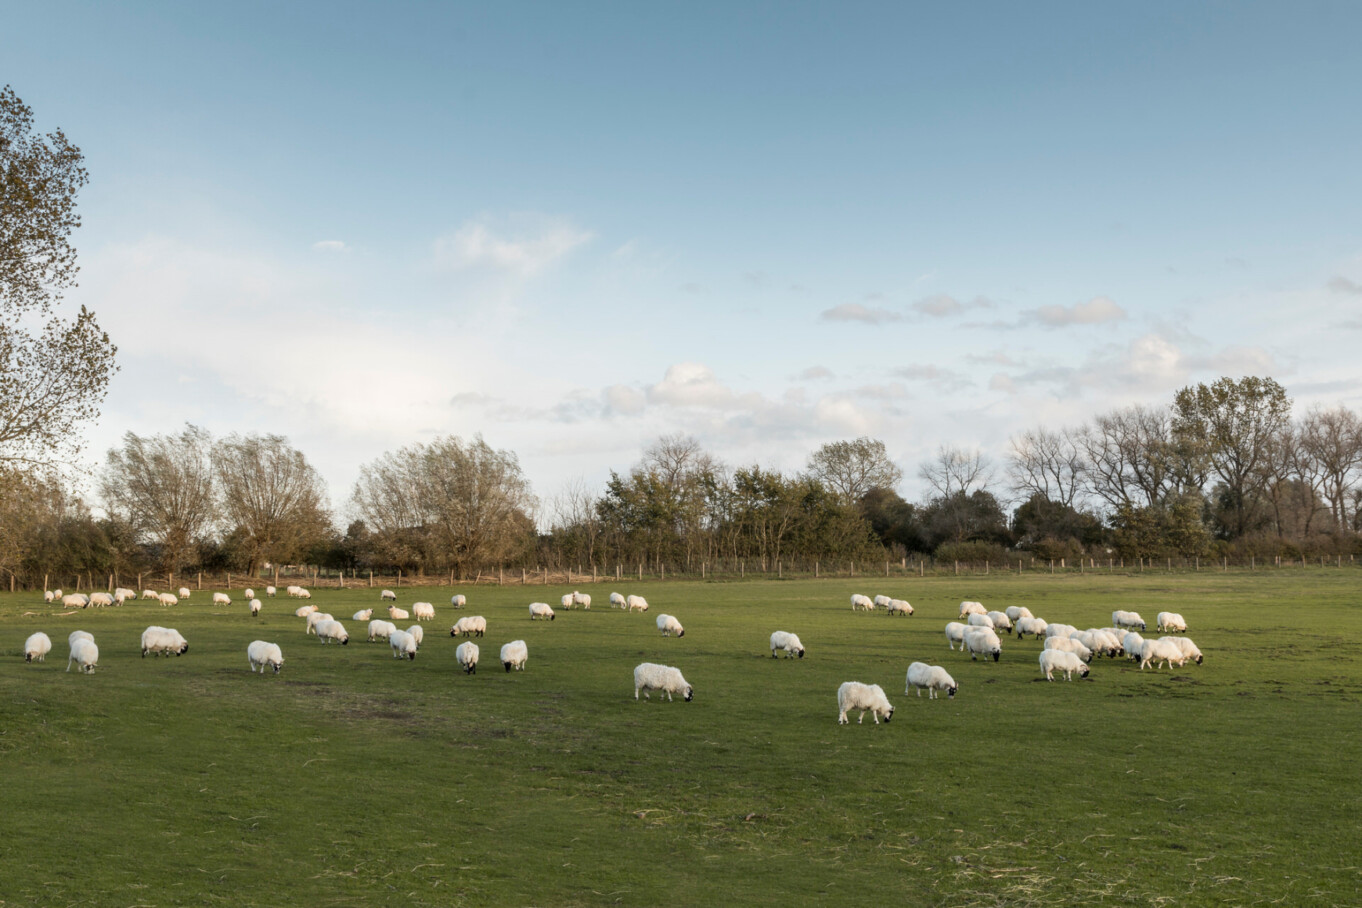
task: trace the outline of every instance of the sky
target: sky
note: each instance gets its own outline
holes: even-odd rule
[[[1011,436],[1039,425],[1060,429],[1125,404],[1166,404],[1178,388],[1223,376],[1268,375],[1284,384],[1297,406],[1362,406],[1362,175],[1361,6],[1355,3],[230,3],[43,3],[10,8],[0,39],[0,79],[34,109],[39,130],[61,129],[84,151],[91,181],[80,197],[80,286],[66,300],[93,309],[120,349],[101,419],[83,437],[92,470],[125,433],[172,433],[189,421],[214,432],[284,434],[322,471],[341,516],[361,466],[388,451],[450,433],[514,451],[545,507],[574,481],[597,489],[661,434],[688,433],[725,462],[798,470],[821,443],[864,435],[881,438],[905,473],[904,496],[924,496],[916,469],[944,444],[1005,460]]]

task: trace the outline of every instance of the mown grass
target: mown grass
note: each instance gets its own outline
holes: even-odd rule
[[[418,660],[398,663],[348,615],[377,603],[377,591],[319,591],[313,601],[343,620],[354,636],[349,647],[319,646],[280,597],[253,621],[243,605],[211,607],[207,591],[170,610],[142,603],[63,616],[31,594],[0,596],[0,757],[5,779],[1,905],[573,905],[824,904],[1047,905],[1070,903],[1213,905],[1362,903],[1362,841],[1356,811],[1362,691],[1361,574],[1332,570],[1294,574],[1064,577],[597,585],[593,610],[561,613],[553,624],[528,620],[526,590],[472,589],[465,612],[489,618],[477,675],[457,671],[447,590],[421,590],[438,608]],[[1105,625],[1113,608],[1181,611],[1207,662],[1157,674],[1102,659],[1087,681],[1043,683],[1035,660],[1042,643],[1005,639],[1002,662],[974,662],[947,648],[941,631],[963,598],[1029,606],[1037,615],[1082,626]],[[897,708],[892,724],[836,726],[835,688],[845,679],[881,683]],[[679,666],[697,691],[694,702],[634,703],[631,668],[645,659]],[[954,702],[903,694],[904,672],[913,659],[946,665],[961,686]],[[140,659],[137,638],[148,623],[178,627],[192,645],[180,659]],[[79,627],[94,632],[102,655],[95,675],[65,674],[66,634]],[[912,619],[849,611],[852,592],[898,594],[916,606]],[[257,637],[280,643],[287,661],[279,677],[249,674],[244,648]],[[765,642],[773,629],[796,630],[809,650],[804,660],[771,660]],[[496,661],[501,643],[528,640],[528,671],[506,675]],[[653,610],[632,616],[606,607],[609,589],[646,594]],[[23,639],[40,628],[55,640],[45,665],[22,662]],[[661,639],[653,619],[664,610],[685,623],[685,638]]]

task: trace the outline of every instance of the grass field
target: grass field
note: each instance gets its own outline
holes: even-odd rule
[[[1362,573],[1330,570],[1230,575],[928,578],[924,580],[631,584],[593,587],[594,608],[531,623],[525,590],[467,589],[469,608],[452,612],[445,589],[421,590],[438,611],[416,662],[398,662],[348,616],[378,602],[377,590],[322,591],[312,600],[351,629],[351,645],[321,647],[282,597],[252,621],[243,602],[213,608],[207,590],[170,610],[142,603],[63,616],[32,594],[0,596],[0,758],[6,788],[0,854],[0,905],[234,906],[864,904],[953,905],[1362,905],[1362,849],[1357,794],[1362,765]],[[1150,623],[1163,608],[1182,612],[1207,661],[1157,673],[1097,659],[1089,681],[1044,683],[1036,662],[1042,643],[1005,638],[1002,662],[974,662],[947,648],[942,631],[963,598],[1027,606],[1041,618],[1105,627],[1114,608],[1138,609]],[[897,709],[890,725],[836,725],[836,686],[848,679],[882,684]],[[696,690],[694,702],[634,702],[631,669],[642,660],[678,665]],[[476,676],[458,671],[448,627],[459,614],[485,614],[490,625]],[[914,659],[947,666],[961,687],[953,702],[903,694],[905,668]],[[183,658],[140,659],[139,634],[150,623],[177,627],[192,644]],[[64,673],[69,631],[93,632],[102,656],[95,674]],[[850,592],[889,593],[912,601],[913,618],[850,611]],[[280,643],[286,660],[281,675],[250,675],[244,649],[255,638]],[[797,631],[809,652],[804,660],[772,660],[765,642],[774,629]],[[497,663],[499,645],[517,637],[529,642],[528,671],[506,675]],[[629,615],[607,607],[610,589],[647,595],[652,611]],[[44,629],[55,643],[45,665],[23,663],[23,640]],[[683,639],[661,639],[653,619],[665,610],[685,623]]]

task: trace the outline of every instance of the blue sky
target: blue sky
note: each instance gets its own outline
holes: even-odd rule
[[[1009,435],[1039,423],[1057,427],[1127,403],[1165,403],[1177,387],[1223,375],[1268,374],[1285,383],[1298,405],[1362,405],[1355,350],[1362,337],[1362,115],[1361,7],[1351,3],[1065,4],[46,4],[11,9],[0,42],[3,79],[36,110],[40,128],[62,127],[85,151],[92,180],[81,201],[82,286],[69,297],[94,309],[121,347],[121,369],[88,447],[101,453],[127,431],[162,432],[191,420],[213,430],[285,433],[322,469],[341,504],[361,464],[389,449],[444,433],[475,434],[515,451],[546,502],[575,476],[596,485],[662,432],[690,432],[726,461],[799,468],[818,443],[865,433],[884,439],[909,476],[943,443],[1005,456]]]

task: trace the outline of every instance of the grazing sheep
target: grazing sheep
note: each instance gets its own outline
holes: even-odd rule
[[[891,597],[881,594],[874,597],[872,601],[875,606],[881,608],[887,607],[891,600]]]
[[[556,616],[550,606],[546,603],[539,602],[529,603],[529,612],[531,620],[538,618],[548,618],[549,621],[555,620]]]
[[[410,614],[407,610],[394,606],[389,606],[388,611],[391,619],[395,620],[406,620],[410,619]]]
[[[853,594],[850,598],[851,607],[853,611],[858,610],[873,610],[875,606],[873,601],[868,597],[861,594]]]
[[[262,677],[265,672],[266,666],[270,666],[275,674],[279,673],[283,660],[281,649],[277,644],[256,640],[248,645],[248,661],[253,674],[258,668]]]
[[[963,639],[964,633],[968,626],[960,622],[950,622],[946,625],[945,632],[951,650],[955,650],[955,644],[960,643],[963,652]]]
[[[1153,664],[1156,670],[1160,664],[1166,665],[1171,668],[1174,664],[1180,667],[1186,662],[1187,658],[1177,644],[1170,641],[1160,639],[1144,640],[1140,650],[1140,669],[1144,670],[1146,666]]]
[[[609,596],[609,600],[611,607],[618,607],[622,609],[627,608],[625,597],[623,595],[613,591]]]
[[[1189,659],[1194,661],[1198,664],[1202,664],[1203,660],[1203,654],[1192,640],[1186,637],[1168,637],[1158,638],[1162,641],[1178,647],[1185,659]]]
[[[372,615],[373,609],[364,609],[356,612],[352,617],[353,620],[358,621],[369,621]]]
[[[991,618],[986,614],[976,613],[970,613],[967,617],[967,625],[971,627],[981,627],[990,629],[994,629],[994,625]]]
[[[395,602],[397,599],[397,595],[393,590],[383,589],[380,595],[381,601],[391,601]]]
[[[417,621],[428,620],[434,620],[435,614],[433,604],[428,602],[416,602],[411,606],[411,611]]]
[[[259,614],[262,608],[262,603],[260,599],[256,598],[251,598],[248,604],[250,611],[251,617],[258,617]]]
[[[1179,631],[1184,632],[1188,629],[1185,620],[1180,614],[1169,612],[1161,612],[1157,614],[1156,623],[1156,629],[1162,631]]]
[[[189,644],[177,630],[158,626],[149,626],[143,633],[141,639],[141,646],[143,659],[150,652],[158,657],[163,653],[168,654],[182,655],[187,651]]]
[[[626,601],[626,610],[631,612],[636,609],[642,612],[648,611],[649,605],[644,597],[635,595],[629,595]]]
[[[144,589],[141,594],[140,599],[143,600],[155,600],[159,598],[159,595],[156,591],[148,589]],[[55,593],[59,599],[61,595],[60,589]]]
[[[414,624],[409,627],[406,632],[415,638],[418,648],[423,642],[424,633],[423,628],[424,627],[419,624]]]
[[[664,637],[669,636],[674,633],[677,637],[684,637],[684,629],[677,619],[667,614],[663,613],[658,615],[656,621],[657,626]]]
[[[296,594],[297,598],[306,600],[310,600],[311,594],[309,590],[300,588]]]
[[[920,699],[922,689],[929,689],[929,699],[936,699],[938,691],[946,691],[949,698],[953,698],[958,688],[956,683],[943,667],[930,665],[914,661],[908,668],[906,678],[905,694],[915,687]]]
[[[52,644],[50,638],[44,632],[36,632],[27,638],[24,647],[25,662],[45,662],[45,657],[51,650]]]
[[[314,630],[320,642],[325,645],[337,640],[343,645],[348,645],[349,636],[348,632],[339,621],[328,617],[316,623]]]
[[[389,634],[389,643],[393,653],[393,657],[399,659],[406,658],[413,661],[416,657],[418,645],[414,637],[404,631],[395,630]]]
[[[72,664],[76,664],[81,673],[92,673],[97,665],[99,654],[98,648],[93,640],[79,639],[71,646],[71,650],[66,671],[69,672]]]
[[[191,597],[191,592],[189,588],[185,587],[180,587],[177,591],[178,596],[183,599],[187,599]]]
[[[1022,639],[1025,635],[1030,634],[1037,638],[1044,636],[1048,623],[1043,619],[1033,617],[1031,618],[1021,618],[1016,620],[1014,626],[1018,639]]]
[[[568,593],[561,596],[560,601],[560,607],[566,610],[570,610],[573,606],[575,602],[574,594]]]
[[[137,594],[135,590],[124,588],[116,588],[114,592],[114,598],[117,605],[121,605],[124,601],[137,599]]]
[[[466,597],[461,594],[451,596],[451,607],[457,609],[465,608],[466,603]]]
[[[53,593],[55,600],[60,601],[63,597],[63,591],[60,589],[56,589]],[[155,599],[157,594],[153,591],[150,598]],[[143,598],[148,598],[144,596]]]
[[[266,586],[266,594],[267,598],[273,598],[277,595],[277,590],[275,586]]]
[[[296,598],[302,589],[300,586],[295,585],[291,585],[286,588],[287,595],[292,598]]]
[[[1095,655],[1104,655],[1113,658],[1123,653],[1124,649],[1120,638],[1116,636],[1114,632],[1108,629],[1094,628],[1070,636],[1077,639],[1094,652]]]
[[[1117,610],[1112,613],[1112,622],[1115,627],[1132,629],[1138,627],[1141,632],[1147,630],[1145,621],[1138,613],[1129,611]]]
[[[168,592],[159,595],[159,601],[162,606],[173,606],[178,604],[178,598],[174,595]]]
[[[456,659],[467,675],[475,673],[481,652],[478,645],[469,640],[460,644],[456,649]]]
[[[1025,606],[1009,606],[1004,612],[1011,622],[1015,622],[1021,618],[1031,618],[1035,616]]]
[[[1048,623],[1044,635],[1046,638],[1059,637],[1068,637],[1079,629],[1074,626],[1061,623]]]
[[[76,593],[64,595],[61,600],[63,607],[68,609],[85,608],[89,605],[89,599],[84,594]]]
[[[913,614],[913,607],[905,600],[895,599],[891,599],[886,607],[887,615],[892,616],[899,614],[906,614],[910,616]]]
[[[484,636],[487,626],[486,619],[482,616],[465,616],[452,626],[450,634],[454,638],[461,635],[472,636]]]
[[[524,670],[528,655],[526,642],[522,640],[516,640],[502,646],[500,650],[500,660],[508,674],[513,669],[520,671]]]
[[[1077,671],[1081,677],[1088,675],[1089,667],[1074,653],[1056,649],[1045,649],[1040,654],[1038,658],[1039,665],[1047,680],[1053,681],[1053,671],[1064,671],[1066,681],[1071,679],[1071,673]]]
[[[775,631],[770,638],[770,645],[773,658],[777,657],[777,650],[782,650],[787,653],[787,657],[796,656],[802,660],[805,653],[805,649],[796,634],[782,631]]]
[[[44,597],[45,603],[49,604],[53,602],[55,598],[55,594],[49,590],[44,592]]]
[[[960,603],[960,608],[959,619],[966,619],[968,615],[972,614],[987,615],[987,610],[980,602],[967,600]]]
[[[295,610],[295,615],[298,617],[304,617],[313,612],[317,611],[317,606],[309,604],[310,605],[301,606]]]
[[[368,642],[374,642],[376,638],[382,638],[386,639],[390,638],[391,633],[396,630],[396,626],[391,622],[378,619],[374,619],[369,622],[368,627]]]
[[[73,645],[77,640],[84,639],[93,641],[94,639],[93,635],[88,632],[81,630],[75,630],[70,633],[68,637],[68,646]]]
[[[255,591],[251,588],[246,588],[243,592],[243,597],[247,599],[248,601],[255,598]]]
[[[1077,639],[1070,637],[1051,637],[1046,640],[1044,650],[1056,650],[1073,653],[1085,663],[1090,663],[1093,657],[1093,651]]]
[[[314,611],[306,614],[306,626],[305,633],[310,634],[315,633],[315,626],[321,621],[325,621],[334,620],[331,614],[318,611]]]
[[[1012,622],[1005,612],[995,611],[989,611],[986,616],[992,621],[992,625],[995,630],[1012,630]]]
[[[575,605],[581,605],[584,609],[589,610],[591,606],[591,595],[574,591],[573,596]]]
[[[867,685],[855,681],[843,683],[838,690],[838,724],[849,724],[848,711],[855,709],[861,711],[857,722],[862,725],[864,716],[867,711],[871,712],[875,722],[878,726],[881,716],[887,724],[893,716],[894,708],[889,702],[882,688],[876,684]]]
[[[111,594],[103,592],[94,592],[89,598],[88,606],[93,607],[105,607],[113,605],[113,598]]]
[[[1139,634],[1133,631],[1125,633],[1122,639],[1122,645],[1125,652],[1132,661],[1136,661],[1140,658],[1140,654],[1144,643],[1144,638]]]
[[[678,668],[652,663],[641,663],[634,670],[635,700],[639,699],[639,692],[643,693],[644,699],[650,699],[650,691],[660,691],[666,693],[670,703],[674,694],[682,695],[685,701],[693,700],[693,688],[684,678]]]
[[[216,592],[213,594],[212,601],[213,605],[230,605],[232,600],[229,595],[225,593]]]
[[[972,661],[976,659],[978,655],[992,656],[995,662],[999,661],[1001,653],[1001,644],[996,632],[989,628],[979,627],[968,627],[964,634],[964,648],[970,652]]]

